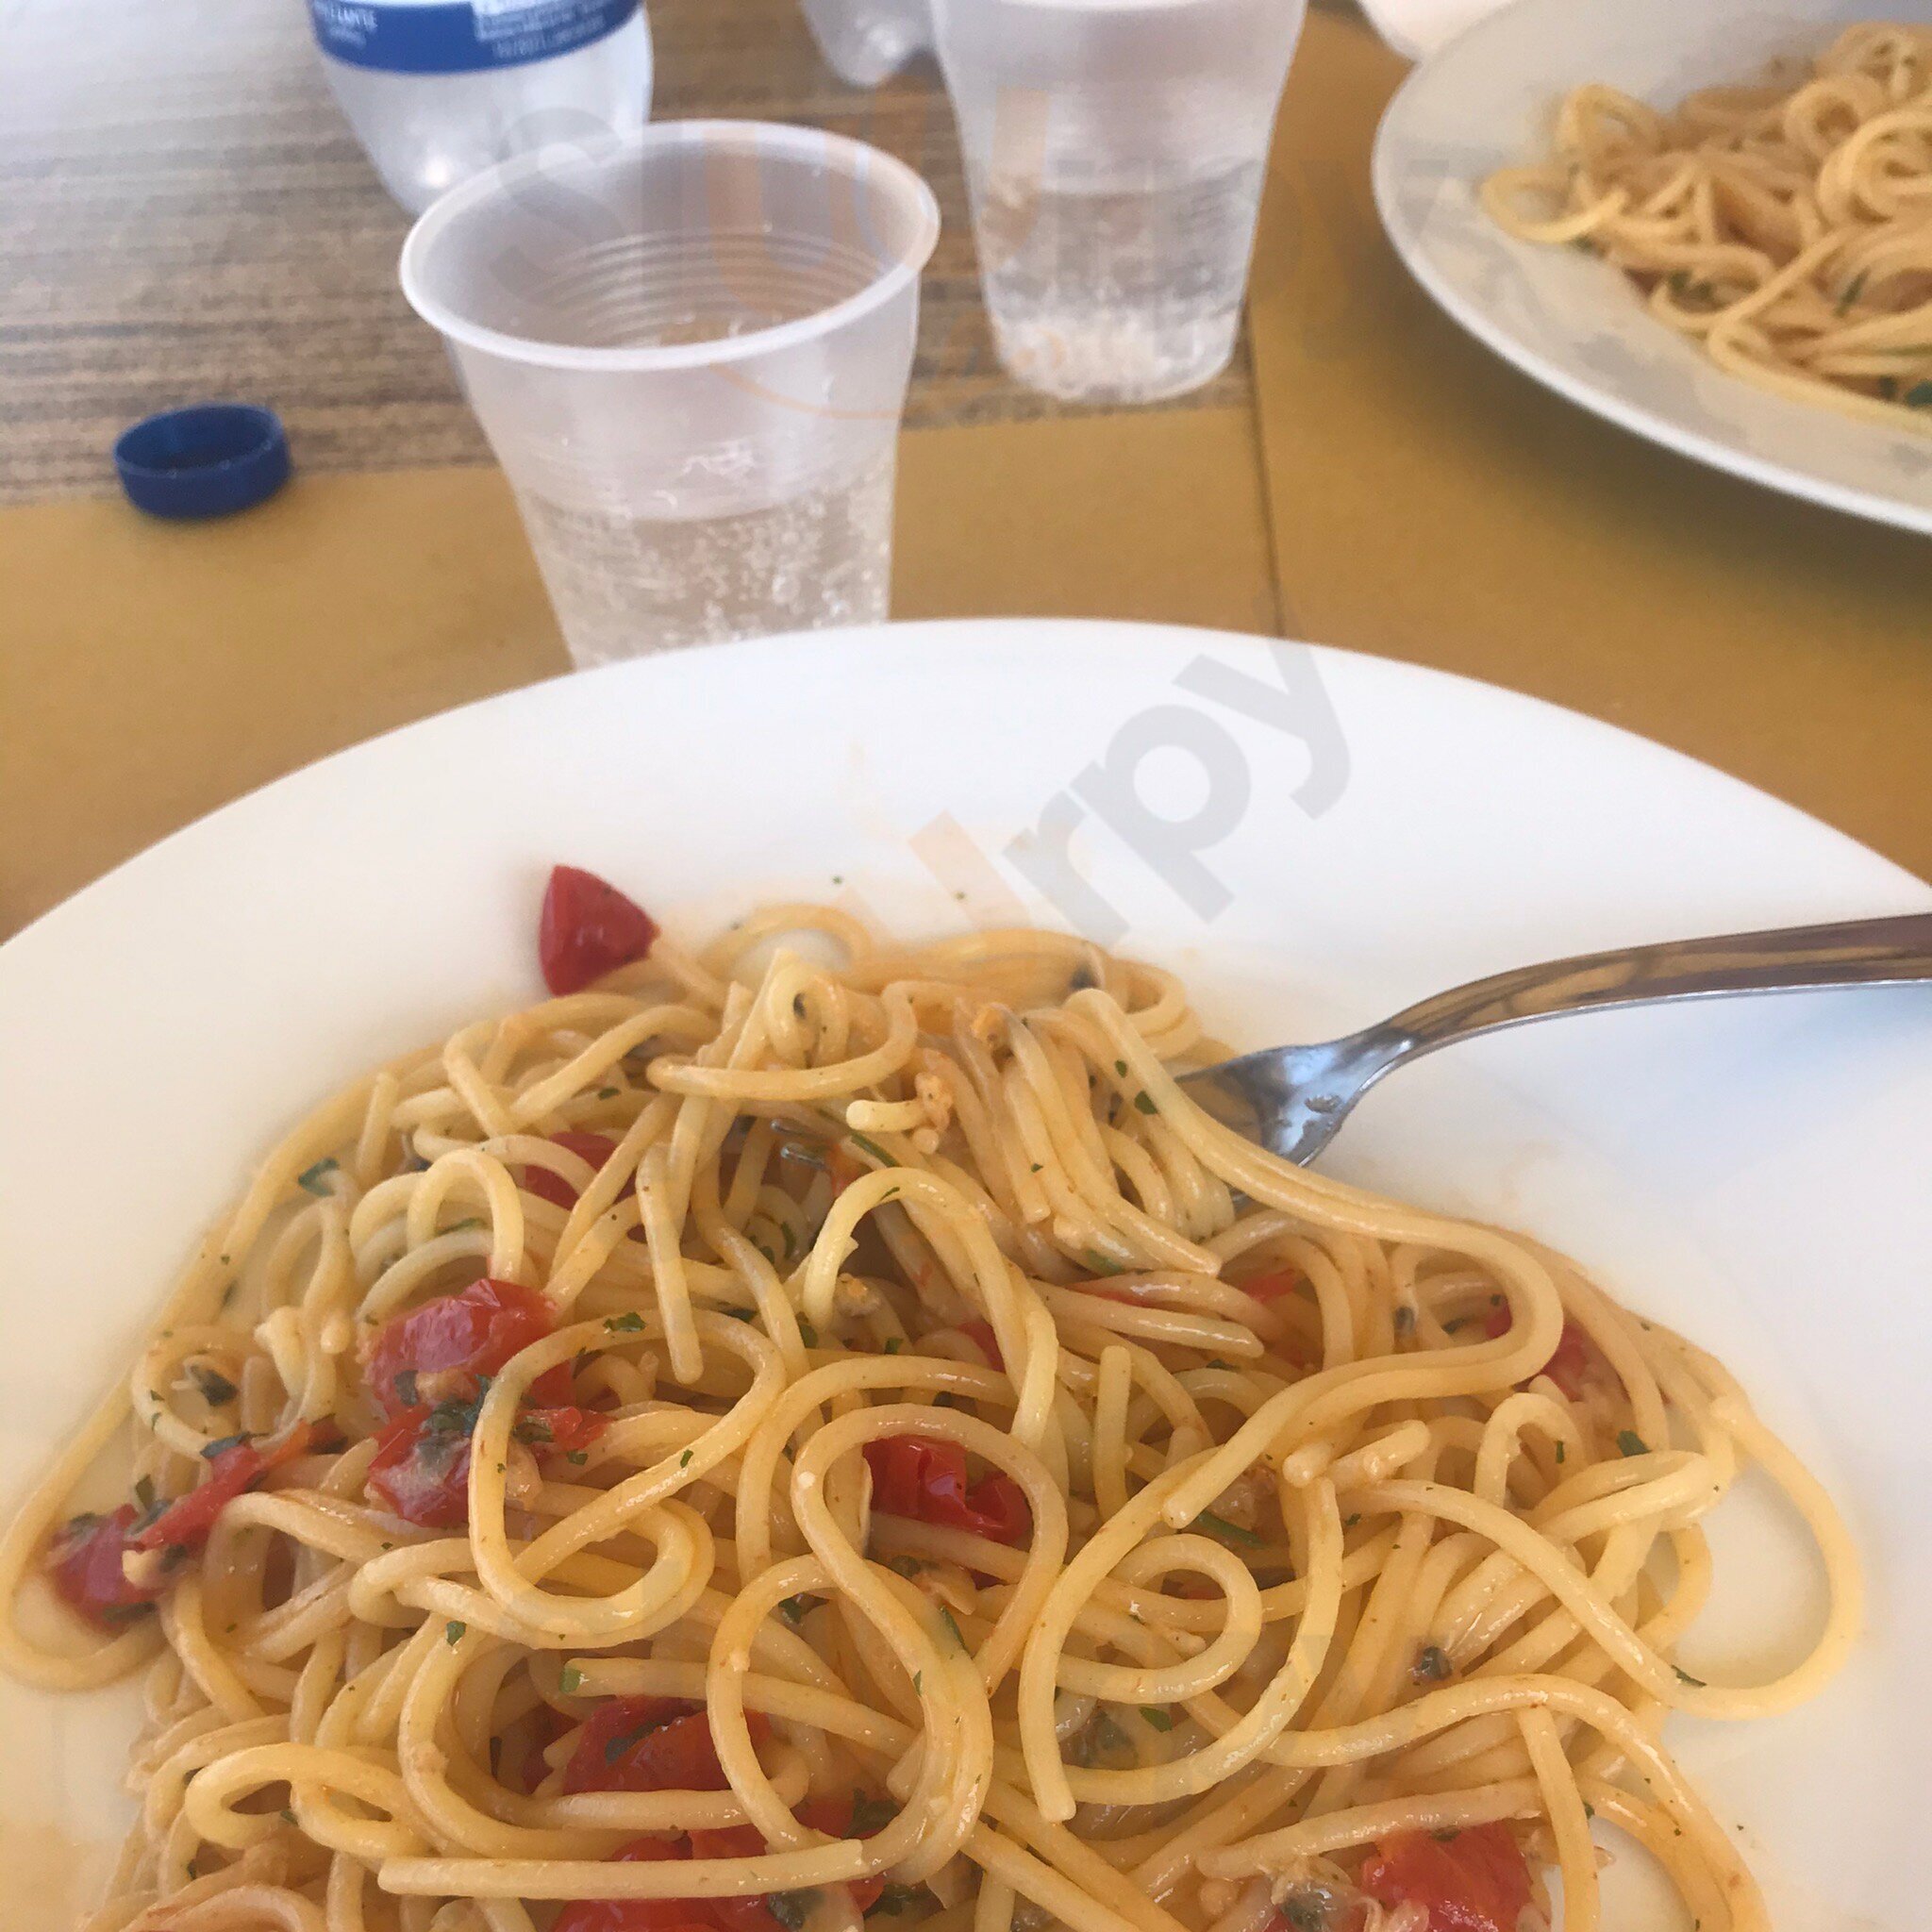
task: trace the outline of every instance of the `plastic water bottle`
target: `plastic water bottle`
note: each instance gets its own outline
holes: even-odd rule
[[[635,136],[648,121],[652,78],[651,41],[641,0],[308,0],[315,34],[333,92],[391,193],[409,211],[418,214],[450,186],[515,153],[555,142],[582,146]]]

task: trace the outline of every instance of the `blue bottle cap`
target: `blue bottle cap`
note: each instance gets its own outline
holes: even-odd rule
[[[274,411],[262,407],[235,404],[206,404],[162,412],[132,425],[117,439],[112,457],[129,501],[151,515],[173,519],[203,519],[232,513],[262,502],[279,489],[291,474],[291,459],[283,425]]]

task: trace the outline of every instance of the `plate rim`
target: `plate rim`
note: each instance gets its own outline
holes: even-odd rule
[[[1786,496],[1920,535],[1932,535],[1932,506],[1832,480],[1737,448],[1660,410],[1629,401],[1606,387],[1576,376],[1501,324],[1437,267],[1422,246],[1422,237],[1401,214],[1398,190],[1406,179],[1391,153],[1393,133],[1413,98],[1428,88],[1441,63],[1490,37],[1505,34],[1513,17],[1549,4],[1549,0],[1516,0],[1477,22],[1420,59],[1391,98],[1377,123],[1371,157],[1371,188],[1382,230],[1409,275],[1451,320],[1499,358],[1574,406],[1663,449]],[[1766,402],[1782,400],[1765,391]]]
[[[1591,713],[1505,684],[1390,655],[1273,634],[1131,619],[1002,616],[906,620],[704,643],[562,673],[429,712],[307,760],[201,813],[108,868],[0,940],[0,992],[24,958],[58,940],[60,927],[90,915],[100,898],[162,865],[261,798],[333,767],[368,757],[397,740],[487,708],[514,707],[530,693],[588,678],[616,685],[638,674],[635,667],[702,656],[706,658],[865,645],[886,653],[915,638],[1024,634],[1049,641],[1054,638],[1136,640],[1177,639],[1251,648],[1281,645],[1366,665],[1373,675],[1452,685],[1558,722],[1671,763],[1706,785],[1714,782],[1840,843],[1845,856],[1882,869],[1887,883],[1926,897],[1932,884],[1824,818],[1707,759]]]

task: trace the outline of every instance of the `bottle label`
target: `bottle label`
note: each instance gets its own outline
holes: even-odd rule
[[[352,65],[398,73],[439,74],[472,72],[535,61],[568,53],[616,31],[638,13],[641,0],[308,0],[316,37],[325,53]]]

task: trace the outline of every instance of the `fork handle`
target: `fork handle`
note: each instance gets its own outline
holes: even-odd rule
[[[1510,971],[1437,994],[1391,1018],[1375,1034],[1400,1036],[1404,1058],[1476,1035],[1569,1011],[1644,1006],[1701,997],[1932,980],[1932,912],[1670,942],[1592,954]]]

